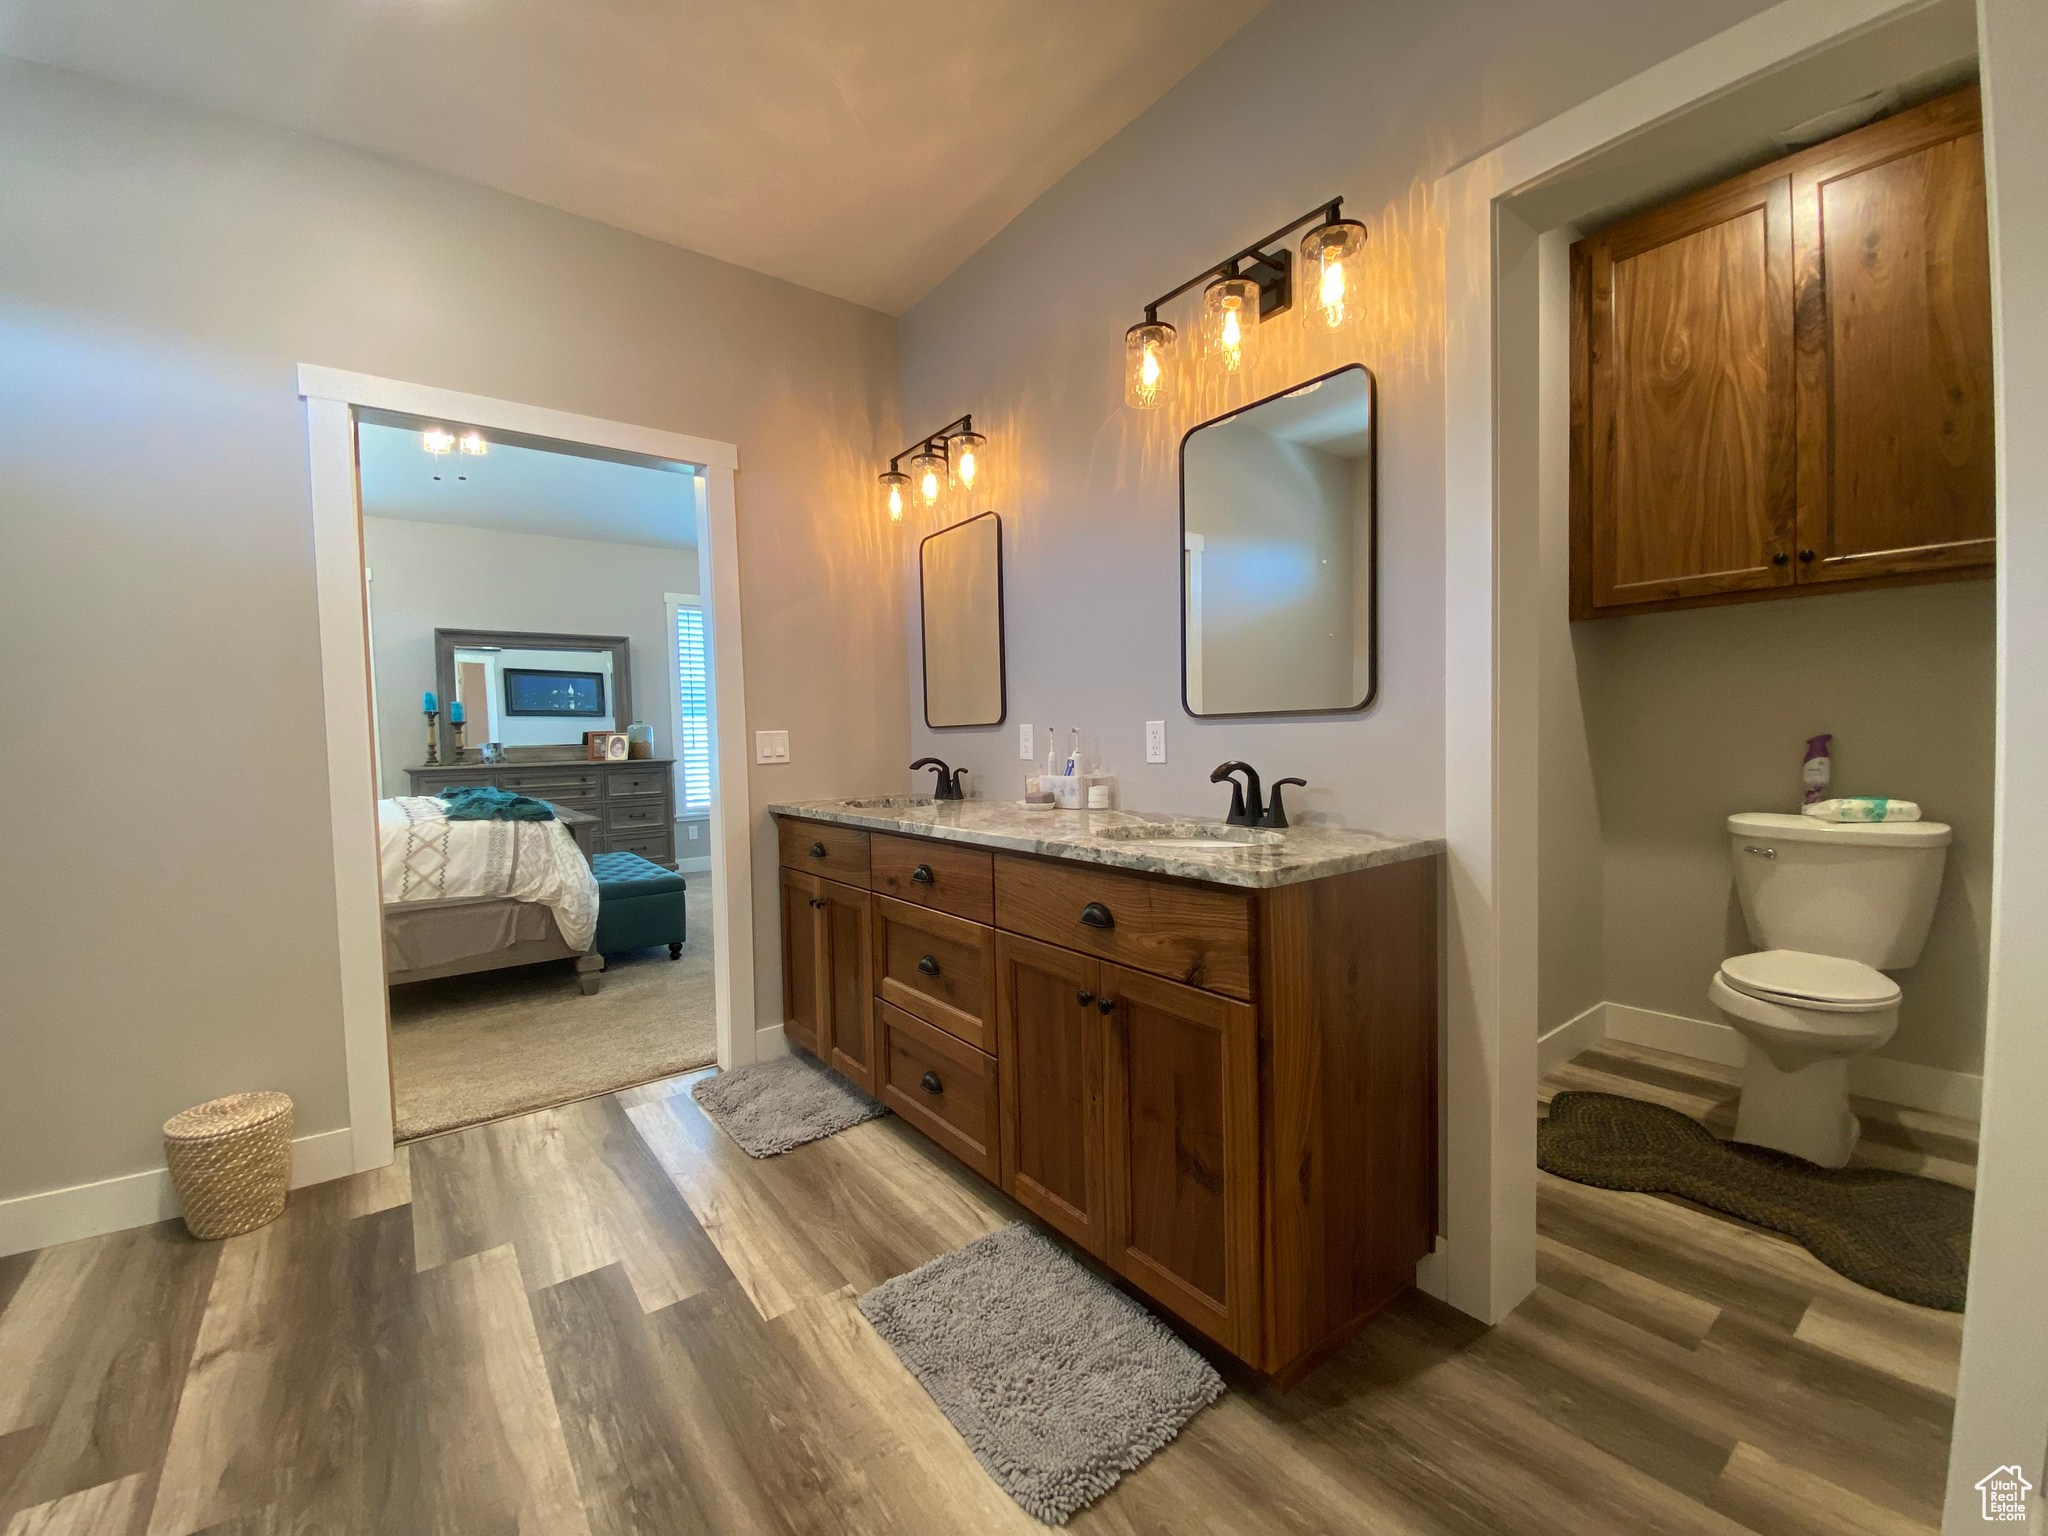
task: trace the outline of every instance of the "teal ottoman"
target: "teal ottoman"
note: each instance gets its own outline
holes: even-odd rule
[[[599,905],[593,948],[600,956],[666,944],[672,959],[678,958],[686,940],[686,883],[683,877],[628,851],[594,855],[590,862],[598,885]]]

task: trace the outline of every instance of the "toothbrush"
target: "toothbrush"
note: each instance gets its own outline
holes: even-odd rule
[[[1080,733],[1078,727],[1074,727],[1071,732],[1070,749],[1065,762],[1064,775],[1073,776],[1077,771],[1080,748]]]

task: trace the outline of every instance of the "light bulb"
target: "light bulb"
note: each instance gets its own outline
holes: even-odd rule
[[[1259,317],[1259,288],[1250,278],[1224,277],[1209,285],[1204,294],[1204,329],[1208,354],[1227,372],[1238,371],[1252,350]]]
[[[459,439],[459,446],[464,455],[483,456],[488,452],[488,443],[481,433],[471,430]]]
[[[913,503],[922,511],[936,511],[943,507],[949,482],[949,468],[945,455],[929,445],[910,460],[910,477]]]
[[[987,441],[981,434],[968,431],[953,436],[947,443],[947,455],[950,466],[952,490],[964,493],[972,491],[982,470]]]
[[[455,440],[453,435],[443,428],[436,427],[425,430],[422,434],[422,447],[428,454],[439,456],[448,454],[454,448]]]
[[[1309,313],[1326,329],[1336,330],[1356,320],[1359,309],[1356,276],[1368,234],[1364,226],[1354,220],[1334,220],[1308,232],[1301,244],[1305,277],[1314,281],[1314,296]]]
[[[910,478],[900,472],[892,470],[878,477],[883,490],[884,509],[891,523],[902,523],[909,496]]]
[[[1154,320],[1128,328],[1126,335],[1126,397],[1128,405],[1140,409],[1154,409],[1164,404],[1170,389],[1172,363],[1177,332],[1171,325]]]

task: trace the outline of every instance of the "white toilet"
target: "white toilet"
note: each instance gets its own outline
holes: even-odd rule
[[[1830,824],[1800,815],[1742,812],[1727,820],[1740,902],[1757,952],[1726,959],[1709,987],[1709,998],[1726,1020],[1749,1040],[1735,1139],[1785,1151],[1827,1167],[1846,1164],[1861,1129],[1847,1101],[1848,1059],[1886,1044],[1896,1027],[1901,988],[1883,972],[1916,963],[1930,924],[1952,832],[1940,822]]]

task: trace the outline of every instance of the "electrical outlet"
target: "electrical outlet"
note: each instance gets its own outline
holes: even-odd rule
[[[1019,756],[1021,760],[1030,761],[1035,760],[1033,724],[1025,723],[1019,726]]]
[[[1166,725],[1164,720],[1146,721],[1145,733],[1146,759],[1147,763],[1162,764],[1167,761],[1166,738]]]
[[[785,763],[790,762],[789,732],[785,730],[765,730],[756,732],[757,748],[757,764]]]
[[[700,824],[693,822],[688,825],[687,831],[688,839],[694,841],[699,839],[700,829]]]

